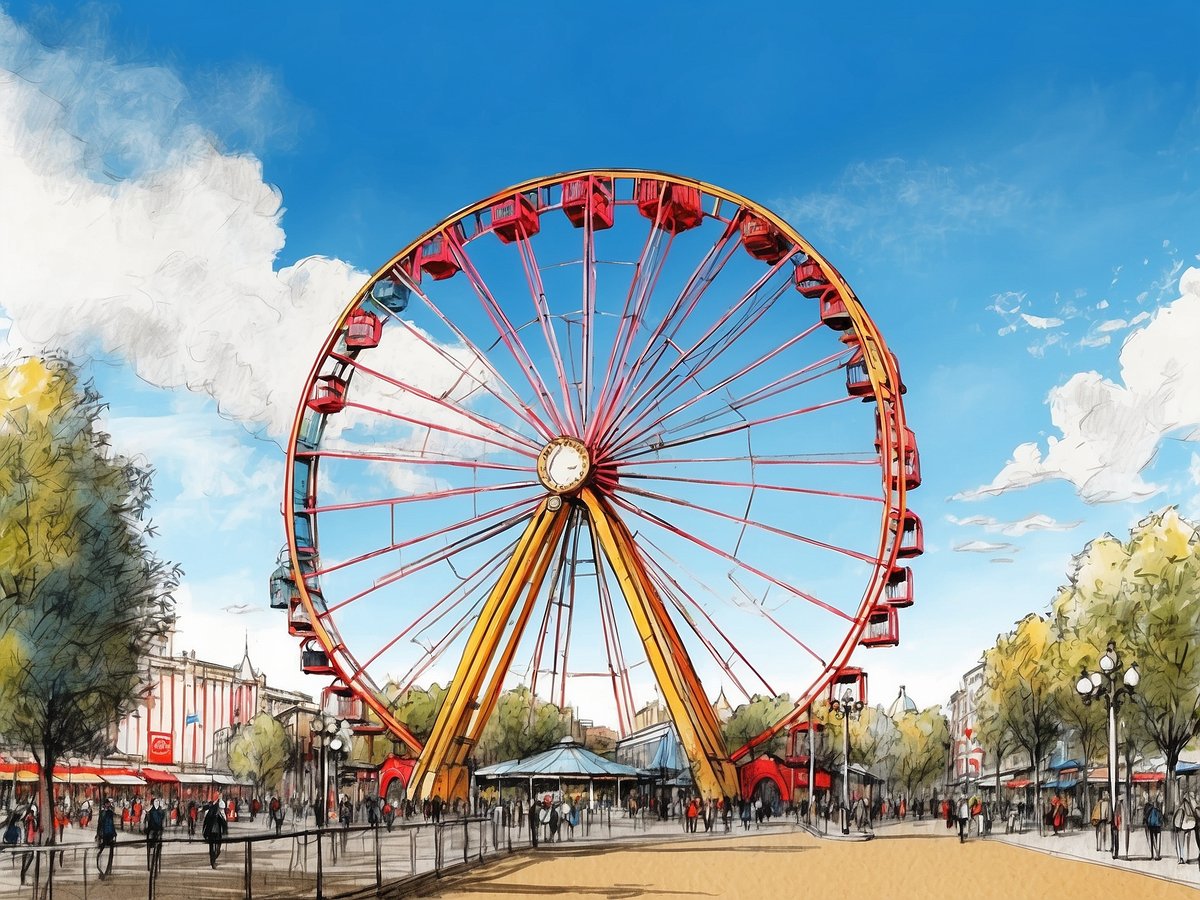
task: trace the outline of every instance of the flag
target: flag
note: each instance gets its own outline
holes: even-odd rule
[[[185,720],[185,725],[195,724],[199,724],[200,720],[198,714],[187,714]]]

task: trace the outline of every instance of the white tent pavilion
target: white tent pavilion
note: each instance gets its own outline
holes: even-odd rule
[[[530,797],[535,796],[534,779],[547,780],[556,778],[561,792],[564,779],[571,781],[587,780],[589,803],[594,800],[594,785],[596,781],[616,781],[617,796],[620,796],[620,783],[622,779],[637,779],[645,774],[636,768],[608,760],[586,749],[572,737],[566,736],[550,749],[525,759],[511,760],[478,769],[475,774],[477,780],[495,780],[500,785],[506,780],[528,780]]]

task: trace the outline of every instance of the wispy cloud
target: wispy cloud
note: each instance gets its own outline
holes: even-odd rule
[[[1200,358],[1195,351],[1195,336],[1200,333],[1200,268],[1187,269],[1179,280],[1180,297],[1156,311],[1148,323],[1127,338],[1120,353],[1121,381],[1117,383],[1093,371],[1079,373],[1049,393],[1051,421],[1061,436],[1048,438],[1045,451],[1035,442],[1022,443],[991,483],[954,495],[953,500],[976,500],[1052,480],[1065,480],[1074,485],[1080,497],[1088,503],[1113,502],[1146,498],[1160,491],[1159,486],[1144,481],[1141,473],[1150,465],[1163,438],[1172,433],[1186,440],[1200,440]]]
[[[851,164],[830,189],[775,201],[775,205],[804,232],[818,238],[823,243],[851,246],[859,244],[902,245],[911,253],[916,245],[939,241],[955,231],[987,232],[1028,205],[1022,190],[982,168],[946,166],[888,158]]]
[[[1060,522],[1047,515],[1037,513],[1015,521],[1007,522],[984,516],[974,516],[963,518],[947,515],[946,519],[952,524],[964,527],[981,527],[989,533],[997,533],[1012,537],[1019,537],[1031,532],[1052,531],[1069,531],[1083,524],[1081,520],[1070,522]]]
[[[953,545],[952,549],[957,552],[986,553],[995,553],[999,552],[1010,553],[1018,553],[1020,548],[1013,544],[1004,542],[998,543],[979,540],[973,540]]]

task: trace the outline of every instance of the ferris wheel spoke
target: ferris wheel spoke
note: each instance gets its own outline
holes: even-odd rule
[[[705,514],[741,525],[757,529],[803,544],[839,554],[872,565],[878,562],[877,557],[818,540],[767,524],[761,521],[742,516],[738,516],[696,503],[686,501],[656,492],[625,486],[621,491],[648,499],[677,506],[693,512]]]
[[[610,452],[618,454],[626,449],[642,446],[641,440],[650,437],[654,447],[660,447],[672,436],[687,433],[689,429],[725,418],[732,414],[742,421],[746,421],[743,414],[749,407],[779,394],[814,383],[838,371],[836,367],[807,375],[802,378],[793,373],[767,387],[758,389],[747,395],[722,401],[720,406],[686,421],[672,425],[668,428],[658,430],[650,428],[626,439],[620,447],[614,447]],[[795,410],[797,414],[814,411],[814,406],[803,410]]]
[[[776,272],[778,267],[773,267],[768,273],[762,276],[732,305],[685,351],[681,351],[652,386],[633,395],[624,405],[625,412],[606,424],[604,443],[608,442],[613,431],[620,429],[625,421],[646,403],[650,402],[652,407],[699,373],[709,364],[703,360],[699,368],[681,370],[698,352],[711,361],[715,352],[730,344],[735,339],[742,336],[765,315],[788,287],[787,281],[781,284],[754,306],[754,302]],[[729,330],[723,331],[739,312],[740,317]],[[717,341],[712,344],[708,343],[715,335]]]
[[[611,501],[638,518],[706,550],[744,570],[753,574],[797,597],[846,621],[854,621],[852,616],[832,605],[777,578],[696,536],[637,506],[620,496],[614,496]],[[824,664],[818,653],[796,639],[815,659]]]
[[[562,395],[563,408],[571,426],[571,433],[579,435],[580,428],[571,394],[563,358],[554,326],[535,253],[528,235],[522,232],[515,241],[535,309],[552,362]]]
[[[644,449],[627,452],[615,459],[618,463],[663,450],[721,437],[789,419],[845,404],[859,399],[852,396],[848,396],[830,401],[753,420],[747,420],[718,428],[699,434],[685,436],[667,441],[655,441]]]
[[[303,512],[311,514],[319,514],[398,506],[403,504],[433,501],[456,497],[536,487],[536,481],[523,481],[494,485],[488,485],[453,488],[395,497],[320,506],[304,507]]]
[[[395,317],[407,332],[440,357],[445,362],[491,396],[537,432],[544,435],[550,433],[545,425],[538,419],[510,386],[479,355],[479,351],[472,345],[468,344],[462,334],[456,330],[456,334],[469,348],[486,371],[511,397],[507,398],[499,391],[492,386],[492,381],[481,377],[472,371],[440,344],[432,340],[420,329],[415,327],[406,320]]]
[[[312,573],[312,577],[319,577],[376,559],[389,553],[408,548],[462,529],[476,526],[502,515],[518,510],[523,510],[508,521],[518,521],[529,514],[536,503],[540,501],[540,497],[522,499],[498,508],[399,542],[394,542],[388,545],[351,558],[318,568]]]
[[[332,614],[374,592],[439,563],[447,561],[463,551],[481,545],[521,524],[526,523],[529,519],[529,513],[521,513],[508,519],[459,538],[441,549],[433,551],[394,571],[378,578],[371,586],[329,607],[326,614]]]
[[[597,590],[606,656],[618,718],[619,731],[622,737],[633,730],[635,704],[633,700],[629,677],[629,668],[626,663],[608,582],[606,564],[594,530],[589,527],[589,536],[596,569]]]
[[[616,337],[611,348],[594,414],[587,424],[584,435],[585,443],[593,440],[597,433],[608,427],[608,422],[615,411],[614,385],[624,364],[634,336],[640,328],[647,304],[660,275],[673,237],[660,228],[656,227],[651,229],[645,241],[626,295]]]
[[[472,261],[464,244],[454,241],[453,248],[462,270],[503,344],[508,350],[537,397],[539,404],[560,434],[566,433],[566,425],[554,403],[547,387],[519,335]]]
[[[497,447],[504,450],[531,458],[536,458],[538,453],[525,446],[514,446],[497,440],[486,435],[457,428],[427,419],[423,419],[401,413],[347,400],[344,407],[352,408],[441,433],[448,434]]]
[[[485,353],[460,329],[450,321],[419,287],[413,285],[412,290],[441,323],[446,327],[465,345],[488,372],[516,401],[523,412],[519,412],[502,399],[500,400],[537,430],[547,441],[557,435],[553,428],[539,417],[531,404],[522,399],[519,393],[515,391],[494,365],[489,362]]]
[[[591,409],[594,351],[594,321],[596,313],[596,265],[595,232],[592,208],[595,200],[589,192],[583,230],[583,269],[581,331],[581,387],[579,401],[582,421],[586,422],[589,418]]]
[[[625,380],[627,384],[623,397],[636,395],[668,349],[674,346],[673,341],[688,318],[695,310],[706,290],[715,280],[738,247],[738,242],[731,239],[739,232],[732,218],[722,234],[701,260],[668,310],[648,337],[642,350],[630,368]],[[653,350],[652,359],[646,361]]]
[[[542,445],[517,432],[491,419],[479,415],[455,403],[451,402],[444,396],[440,397],[410,384],[395,379],[359,362],[356,358],[333,352],[331,357],[363,373],[447,411],[462,417],[488,431],[493,431],[503,435],[510,440],[533,451],[535,456],[541,449]]]
[[[804,386],[840,370],[840,364],[830,369],[824,368],[832,365],[844,356],[845,352],[837,352],[779,378],[769,384],[740,397],[721,401],[721,407],[718,411],[690,421],[681,426],[673,426],[671,431],[677,431],[711,419],[728,411],[739,412],[749,406],[782,392]],[[632,423],[612,440],[610,453],[618,453],[624,448],[636,445],[641,439],[655,432],[658,427],[675,416],[693,407],[717,393],[758,366],[769,361],[769,357],[783,348],[778,348],[773,353],[761,358],[751,365],[706,389],[635,431],[639,423],[657,407],[650,407],[638,421]],[[802,339],[803,334],[792,340]]]
[[[806,488],[794,486],[757,482],[695,478],[622,471],[620,477],[622,481],[632,479],[723,487],[742,488],[753,491],[773,491],[813,496],[864,501],[881,504],[887,502],[886,497]],[[631,463],[627,465],[636,465],[641,463]]]
[[[650,570],[650,575],[660,595],[667,598],[693,634],[702,644],[723,674],[728,677],[740,693],[750,702],[751,695],[730,665],[710,639],[704,635],[697,623],[680,598],[686,597],[690,605],[700,608],[676,580],[651,558],[643,553],[643,558]],[[766,682],[759,677],[769,694],[775,693]]]
[[[361,451],[327,449],[296,452],[298,458],[327,458],[376,463],[384,463],[408,466],[443,466],[476,470],[487,470],[511,472],[536,473],[536,468],[528,465],[505,464],[480,460],[441,457],[429,455],[409,456]]]
[[[542,623],[535,642],[531,664],[530,689],[531,695],[535,695],[540,674],[551,674],[550,697],[555,693],[555,677],[557,673],[558,643],[561,632],[563,603],[562,598],[567,588],[572,539],[578,534],[579,513],[574,509],[568,518],[566,528],[568,532],[558,546],[553,573],[550,580]],[[552,655],[556,667],[550,670],[543,670],[541,660],[549,633],[550,621],[555,618],[555,648]]]
[[[826,466],[879,467],[879,457],[857,459],[862,454],[838,454],[797,456],[793,455],[776,456],[761,454],[749,455],[681,458],[640,459],[636,461],[616,461],[615,466],[632,466],[698,464],[731,463],[740,462],[760,466]]]
[[[699,602],[679,584],[677,579],[652,555],[647,552],[646,558],[662,573],[663,577],[669,578],[694,609],[700,613],[730,650],[746,667],[772,696],[777,693],[757,668],[717,623],[703,605]],[[680,563],[677,559],[649,538],[643,537],[643,542],[658,554],[670,562],[680,573],[688,573],[688,568]],[[724,601],[711,586],[703,580],[691,573],[690,578],[702,590],[719,602]],[[768,615],[767,618],[795,642],[794,636]]]
[[[440,609],[446,606],[446,611],[457,607],[498,570],[510,556],[518,541],[514,540],[477,567],[405,628],[389,640],[365,662],[358,666],[355,677],[363,673],[387,652]],[[446,613],[442,612],[437,618],[429,621],[430,626]],[[462,594],[456,601],[453,597]]]

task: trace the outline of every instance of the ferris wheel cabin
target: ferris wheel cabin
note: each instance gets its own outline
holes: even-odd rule
[[[890,570],[885,588],[885,595],[888,605],[894,608],[904,608],[912,606],[914,597],[914,590],[913,577],[910,567],[896,567]]]
[[[902,520],[896,511],[892,512],[889,521],[889,538],[894,541],[898,532],[900,544],[896,554],[898,558],[907,559],[923,555],[923,527],[920,519],[915,512],[906,509]]]
[[[699,188],[664,182],[654,179],[638,179],[635,193],[637,206],[641,214],[672,235],[698,226],[703,219],[702,200]]]
[[[868,699],[867,682],[867,673],[860,667],[847,666],[840,669],[831,681],[829,687],[828,695],[830,699],[839,698],[845,693],[845,688],[850,687],[855,699],[860,702],[866,704]]]
[[[460,271],[461,267],[454,255],[451,240],[443,233],[434,236],[421,245],[417,252],[415,275],[424,272],[437,281],[449,279]]]
[[[743,246],[751,256],[773,266],[781,261],[791,249],[791,243],[768,219],[749,213],[744,213],[739,226]]]
[[[533,203],[526,195],[517,193],[491,206],[490,211],[492,230],[503,243],[511,243],[521,238],[527,238],[539,233],[540,223],[538,213]]]
[[[390,278],[382,278],[372,286],[370,293],[371,299],[390,313],[398,314],[404,312],[408,305],[411,293],[408,287]]]
[[[318,376],[307,403],[308,407],[314,411],[323,414],[334,414],[344,409],[346,401],[347,382],[336,374]]]
[[[865,630],[860,640],[860,645],[867,647],[889,647],[898,645],[899,641],[898,626],[898,615],[896,609],[886,604],[875,607],[871,613]]]
[[[327,653],[320,646],[315,638],[309,638],[302,644],[301,657],[301,668],[304,673],[316,675],[335,675],[336,671],[330,663]]]
[[[612,179],[594,176],[572,179],[564,182],[562,189],[562,207],[570,222],[577,228],[583,227],[588,216],[589,204],[590,200],[591,222],[593,230],[611,229],[614,219],[613,190]]]
[[[359,309],[353,313],[347,318],[345,330],[345,344],[348,349],[372,349],[378,346],[381,338],[383,323],[381,319],[372,313]]]

